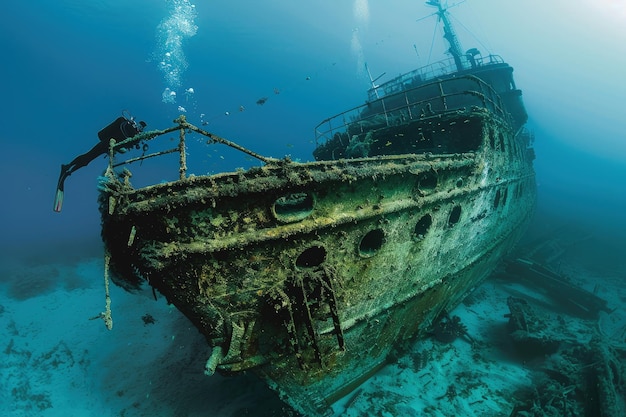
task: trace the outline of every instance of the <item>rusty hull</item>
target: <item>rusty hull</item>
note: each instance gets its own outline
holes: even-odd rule
[[[206,337],[214,352],[207,362],[208,372],[234,373],[251,369],[263,377],[298,411],[307,415],[324,415],[330,403],[349,392],[381,366],[395,349],[421,335],[442,310],[450,310],[489,273],[518,240],[530,218],[535,198],[534,172],[523,142],[506,124],[480,108],[463,113],[440,114],[424,120],[445,136],[446,128],[464,119],[479,127],[480,145],[475,152],[451,154],[411,154],[301,163],[284,160],[253,169],[208,176],[198,176],[138,189],[108,171],[107,190],[101,194],[102,234],[119,284],[129,287],[145,280],[185,314]]]

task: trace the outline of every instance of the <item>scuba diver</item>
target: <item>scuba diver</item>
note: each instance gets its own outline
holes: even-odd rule
[[[110,139],[114,139],[119,142],[134,136],[143,131],[146,124],[144,121],[136,122],[132,116],[125,111],[123,114],[97,133],[100,141],[92,149],[85,153],[76,157],[68,165],[62,164],[60,176],[58,182],[53,210],[60,213],[62,207],[64,192],[64,183],[65,179],[78,169],[87,165],[93,160],[99,156],[108,153]]]

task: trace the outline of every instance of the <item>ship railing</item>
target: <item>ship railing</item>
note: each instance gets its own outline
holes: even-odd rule
[[[490,85],[473,75],[465,76],[438,80],[423,84],[418,87],[380,98],[362,105],[340,113],[321,122],[315,128],[316,146],[326,143],[338,134],[349,139],[354,135],[365,133],[372,130],[404,124],[449,111],[467,109],[474,106],[486,109],[511,123],[511,115],[506,112],[501,97]]]
[[[371,101],[384,96],[392,95],[401,91],[413,88],[417,85],[458,71],[454,58],[448,58],[443,60],[430,64],[400,75],[391,80],[376,86],[368,91],[368,99]],[[464,55],[459,58],[463,67],[468,70],[495,64],[503,64],[504,60],[498,55],[492,55],[484,56],[474,56]]]
[[[208,138],[207,144],[219,143],[240,151],[267,164],[279,162],[278,159],[263,156],[251,150],[187,122],[185,116],[182,115],[173,122],[177,124],[167,129],[147,131],[140,133],[132,137],[119,142],[111,139],[109,145],[109,169],[112,170],[117,167],[172,153],[179,153],[179,179],[186,179],[187,167],[186,136],[187,132],[194,132],[199,134]],[[179,139],[176,147],[120,161],[115,160],[114,156],[125,153],[126,150],[143,146],[147,149],[146,143],[159,137],[177,131],[179,134]]]

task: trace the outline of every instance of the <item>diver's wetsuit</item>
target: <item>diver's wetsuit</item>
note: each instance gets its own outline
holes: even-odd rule
[[[97,133],[100,140],[93,148],[84,154],[80,155],[75,158],[67,165],[62,165],[57,190],[54,207],[54,211],[60,212],[62,204],[64,188],[64,182],[66,178],[78,169],[87,165],[93,160],[99,156],[108,153],[110,139],[114,139],[118,142],[134,136],[143,130],[146,125],[143,121],[136,123],[134,120],[121,116]]]

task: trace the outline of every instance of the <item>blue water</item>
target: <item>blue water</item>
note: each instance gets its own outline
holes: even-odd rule
[[[1,137],[0,173],[3,180],[0,246],[5,258],[34,257],[68,263],[100,254],[96,180],[107,164],[102,157],[67,178],[63,213],[51,211],[60,165],[91,148],[98,141],[96,133],[127,109],[151,128],[167,128],[180,113],[203,128],[265,155],[310,161],[314,143],[314,127],[325,118],[362,103],[369,84],[365,62],[375,77],[385,72],[381,81],[443,57],[446,49],[434,17],[415,22],[433,12],[420,1],[317,0],[313,2],[221,0],[206,2],[182,0],[39,0],[35,2],[13,1],[3,6],[0,29],[0,88],[3,111]],[[451,10],[464,48],[477,47],[484,53],[499,54],[515,68],[517,86],[522,89],[530,117],[529,126],[536,134],[536,166],[539,197],[534,231],[544,231],[568,224],[594,236],[591,252],[603,254],[593,262],[619,262],[626,240],[626,137],[623,126],[623,102],[626,86],[621,73],[626,66],[624,19],[626,8],[620,1],[583,1],[572,6],[536,0],[512,3],[494,0],[470,0]],[[249,166],[254,162],[219,146],[190,142],[190,171],[199,174]],[[154,178],[175,176],[177,165],[170,161],[145,163]]]

